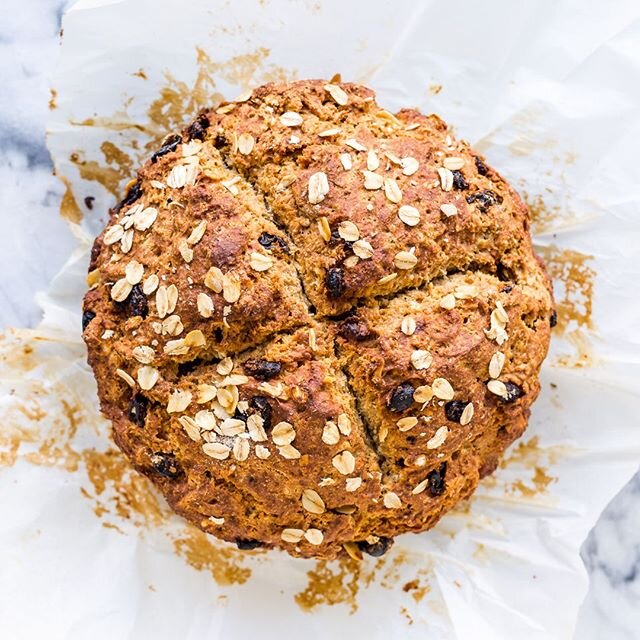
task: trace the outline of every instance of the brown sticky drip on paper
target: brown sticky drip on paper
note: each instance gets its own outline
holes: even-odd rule
[[[409,626],[413,625],[414,621],[407,608],[403,606],[400,609],[400,614],[404,616],[407,621],[407,623]]]
[[[499,467],[503,469],[513,464],[519,464],[526,467],[531,468],[538,464],[542,451],[540,445],[538,436],[535,436],[526,441],[521,440],[504,456],[500,462]]]
[[[58,467],[70,472],[77,471],[80,459],[79,453],[72,448],[71,443],[78,431],[80,417],[82,412],[81,408],[75,405],[70,405],[65,399],[61,400],[62,414],[54,418],[52,427],[44,437],[39,439],[40,445],[36,452],[25,453],[22,458],[35,465]]]
[[[357,602],[357,595],[363,583],[369,584],[374,574],[366,574],[367,568],[366,561],[358,561],[347,557],[331,562],[323,560],[317,562],[314,568],[307,572],[308,584],[304,590],[295,595],[295,601],[303,610],[310,611],[321,605],[329,605],[344,604],[348,606],[351,613],[355,613],[358,607]]]
[[[521,195],[529,210],[531,219],[531,227],[533,235],[549,234],[559,230],[579,226],[583,219],[571,210],[570,206],[562,206],[559,204],[552,205],[544,198],[557,198],[551,189],[547,188],[548,196],[544,196],[539,194],[534,195],[521,191]],[[565,162],[569,162],[568,158]]]
[[[558,358],[557,365],[580,368],[590,366],[594,359],[589,334],[595,327],[592,319],[595,272],[591,265],[593,256],[569,249],[560,249],[553,245],[536,248],[538,252],[544,260],[549,274],[554,281],[554,291],[557,315],[557,325],[554,331],[557,335],[562,335],[575,349],[573,354],[563,355]]]
[[[534,469],[534,474],[531,480],[533,487],[528,486],[523,480],[518,480],[512,483],[512,489],[521,493],[524,497],[531,498],[543,493],[545,493],[550,483],[557,479],[557,478],[548,475],[541,466],[536,466]]]
[[[82,219],[82,212],[73,193],[70,182],[63,176],[58,176],[66,187],[60,203],[60,215],[65,219],[78,224]]]
[[[149,481],[143,476],[135,471],[120,451],[112,449],[102,452],[88,449],[81,452],[88,478],[91,484],[91,489],[83,488],[82,493],[86,498],[92,501],[94,513],[101,518],[108,516],[131,521],[135,525],[148,527],[160,525],[170,514],[170,510],[156,495]]]
[[[577,450],[567,445],[557,445],[546,447],[542,447],[538,436],[535,436],[526,441],[519,441],[500,462],[500,468],[506,468],[511,465],[520,465],[525,468],[530,469],[533,473],[530,479],[526,480],[521,478],[511,483],[507,489],[510,494],[518,493],[527,498],[533,498],[540,495],[546,494],[551,483],[556,481],[557,477],[552,475],[550,470],[560,459],[575,455]]]
[[[131,156],[111,142],[106,141],[101,144],[100,149],[103,155],[104,161],[86,160],[80,152],[75,152],[70,155],[70,161],[77,167],[82,179],[99,183],[108,191],[117,197],[121,189],[121,185],[133,175],[133,160]]]
[[[531,219],[531,226],[533,234],[541,234],[551,229],[554,221],[558,220],[561,214],[561,210],[560,205],[552,206],[547,203],[541,195],[533,195],[522,192],[522,196],[529,210]]]
[[[242,565],[248,556],[228,546],[218,546],[204,532],[190,526],[185,529],[184,535],[173,540],[175,552],[191,566],[197,570],[210,572],[217,584],[221,586],[227,586],[244,583],[251,577],[251,569]]]
[[[431,587],[426,576],[420,576],[428,581],[424,582],[421,582],[419,577],[404,584],[402,588],[405,593],[409,593],[416,603],[420,603],[424,598],[424,597],[430,593]]]
[[[307,572],[307,586],[294,597],[296,602],[304,611],[311,611],[322,605],[346,605],[351,615],[358,610],[358,597],[360,590],[365,588],[375,581],[377,585],[389,590],[397,591],[401,583],[402,573],[405,569],[417,570],[414,579],[405,583],[402,589],[418,604],[430,593],[429,578],[432,571],[432,561],[422,555],[415,557],[402,548],[396,548],[381,559],[364,558],[360,561],[347,557],[334,561],[318,560],[312,570]]]

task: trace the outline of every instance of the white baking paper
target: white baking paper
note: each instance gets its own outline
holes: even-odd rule
[[[636,470],[640,459],[640,349],[639,267],[640,263],[640,169],[635,148],[640,132],[640,8],[634,0],[616,2],[579,0],[416,2],[320,0],[80,0],[66,15],[48,139],[58,174],[69,186],[63,213],[82,224],[70,224],[79,247],[41,300],[46,316],[37,330],[9,330],[2,340],[0,459],[0,625],[3,638],[95,639],[308,638],[407,638],[496,640],[570,638],[588,582],[578,549],[606,504]],[[530,427],[495,475],[484,481],[471,501],[448,514],[432,532],[402,536],[384,560],[365,559],[360,567],[295,560],[281,553],[243,554],[202,535],[171,514],[147,481],[134,474],[110,441],[108,426],[100,415],[80,333],[80,308],[90,242],[105,220],[104,214],[151,145],[203,105],[268,80],[333,76],[372,85],[381,104],[391,110],[412,105],[441,115],[527,195],[536,213],[536,242],[554,273],[561,320],[542,374],[542,394],[533,409]]]

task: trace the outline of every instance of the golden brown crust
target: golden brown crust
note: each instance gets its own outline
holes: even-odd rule
[[[102,410],[113,422],[115,440],[139,470],[153,478],[175,510],[208,532],[243,547],[281,547],[296,556],[334,557],[357,544],[366,551],[379,554],[396,534],[430,528],[442,514],[473,491],[480,477],[492,471],[505,447],[525,430],[531,404],[539,392],[538,372],[548,346],[552,301],[549,281],[531,248],[528,212],[515,192],[438,118],[405,109],[394,116],[378,108],[371,91],[357,85],[308,81],[260,87],[251,96],[203,115],[180,134],[168,135],[162,149],[146,164],[94,247],[83,321],[90,362],[96,375]]]

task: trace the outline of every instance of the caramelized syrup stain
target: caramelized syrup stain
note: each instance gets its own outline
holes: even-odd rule
[[[54,417],[52,426],[46,434],[38,440],[40,444],[37,451],[25,453],[22,457],[32,464],[55,467],[60,467],[70,472],[77,471],[80,458],[79,453],[73,449],[71,443],[78,431],[80,416],[83,408],[70,404],[63,398],[61,402],[62,415]]]
[[[407,608],[403,606],[400,609],[400,614],[404,616],[407,621],[408,625],[413,625],[414,621]]]
[[[533,471],[532,477],[526,481],[522,479],[516,480],[507,488],[510,493],[517,493],[527,498],[532,498],[546,493],[550,484],[558,479],[550,474],[550,470],[560,459],[575,455],[576,449],[567,445],[541,446],[539,436],[535,436],[526,441],[519,441],[500,462],[500,468],[505,468],[513,464],[517,464]]]
[[[527,498],[532,498],[546,491],[550,483],[557,479],[557,478],[548,475],[541,466],[535,466],[533,478],[531,480],[533,487],[528,486],[524,481],[520,480],[515,481],[511,486],[512,490],[517,491]]]
[[[71,183],[63,176],[58,176],[65,186],[65,190],[60,203],[60,215],[67,220],[74,223],[79,223],[82,219],[82,212],[73,193]]]
[[[170,515],[170,511],[158,498],[148,480],[133,469],[120,451],[112,449],[102,452],[88,449],[81,452],[87,475],[91,486],[83,488],[83,495],[93,503],[93,509],[98,517],[119,520],[128,520],[138,526],[152,527],[161,525]]]
[[[368,584],[366,575],[362,574],[365,569],[365,561],[358,561],[349,557],[330,562],[323,560],[317,562],[315,568],[307,572],[308,582],[307,587],[295,596],[295,601],[303,610],[310,611],[321,605],[345,604],[349,609],[350,613],[355,613],[358,607],[357,602],[357,596],[361,586],[361,580]]]
[[[130,155],[126,153],[111,142],[106,141],[101,144],[100,149],[104,159],[102,163],[94,160],[86,160],[81,152],[75,152],[70,155],[71,162],[77,167],[82,180],[95,181],[102,185],[105,189],[117,197],[121,190],[121,185],[133,175],[133,161]]]
[[[358,610],[358,596],[361,590],[373,583],[386,589],[396,591],[402,582],[402,574],[408,570],[414,570],[415,578],[404,585],[403,591],[411,596],[416,604],[421,602],[430,592],[429,580],[432,570],[432,560],[423,556],[414,556],[404,549],[396,548],[386,556],[376,560],[365,558],[360,561],[347,557],[334,561],[321,560],[316,562],[315,567],[307,573],[307,586],[294,597],[296,602],[304,611],[311,611],[322,605],[346,605],[351,615]]]
[[[428,582],[422,584],[420,580],[421,579],[417,578],[406,583],[402,588],[405,593],[409,593],[413,599],[416,603],[420,603],[424,598],[431,590],[431,588]]]
[[[548,272],[552,279],[561,285],[554,290],[557,314],[557,324],[556,331],[563,332],[573,323],[579,327],[590,329],[594,328],[592,317],[595,272],[590,264],[593,260],[593,256],[568,249],[561,249],[552,245],[547,247],[539,247],[538,251],[544,259]]]
[[[251,577],[251,569],[242,565],[248,556],[227,546],[219,546],[213,543],[211,538],[201,531],[193,527],[187,527],[183,536],[173,540],[175,552],[186,561],[189,565],[198,570],[210,572],[217,584],[221,586],[227,586],[244,583]]]
[[[561,249],[553,245],[536,248],[538,252],[544,260],[549,274],[554,282],[554,293],[556,304],[557,318],[556,335],[562,335],[573,348],[573,353],[560,355],[557,359],[556,364],[567,367],[580,368],[591,366],[594,360],[593,350],[591,345],[590,336],[595,327],[592,316],[595,277],[596,273],[592,266],[593,256],[569,249]]]
[[[562,211],[559,205],[553,206],[549,206],[542,195],[532,195],[525,193],[521,194],[529,210],[531,218],[531,226],[533,234],[540,234],[544,233],[552,228],[554,221],[557,222],[561,216]]]

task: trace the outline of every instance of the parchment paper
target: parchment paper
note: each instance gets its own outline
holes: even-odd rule
[[[540,1],[436,2],[245,0],[80,0],[66,15],[48,138],[57,171],[69,186],[62,207],[79,247],[41,300],[46,316],[37,330],[12,330],[2,339],[0,466],[0,626],[4,638],[198,638],[414,638],[494,640],[570,638],[588,580],[578,550],[605,505],[636,470],[640,456],[640,373],[638,281],[640,258],[640,168],[634,148],[640,132],[640,9],[637,2]],[[524,438],[512,447],[502,468],[430,533],[402,536],[385,559],[332,565],[291,559],[282,553],[242,554],[199,533],[171,514],[147,482],[133,473],[109,440],[109,428],[98,412],[95,389],[80,337],[80,307],[90,243],[135,166],[173,125],[177,127],[201,106],[267,80],[333,76],[372,85],[381,104],[391,110],[410,105],[441,114],[526,195],[535,214],[536,243],[554,275],[560,320],[542,376],[543,390]]]

